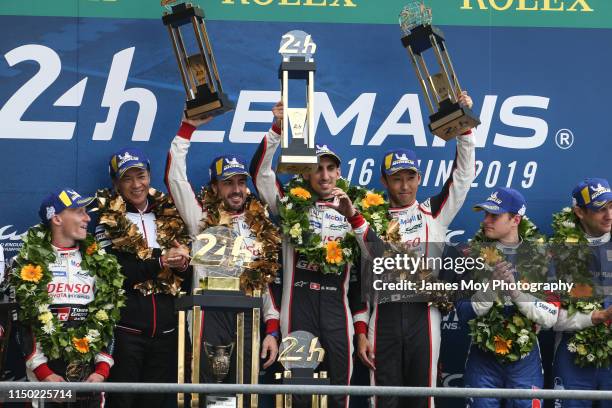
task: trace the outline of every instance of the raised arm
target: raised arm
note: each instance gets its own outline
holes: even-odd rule
[[[274,156],[280,144],[280,139],[281,129],[279,125],[279,121],[282,117],[283,107],[279,101],[273,109],[275,120],[271,128],[262,140],[251,161],[250,170],[253,182],[261,200],[269,206],[270,212],[274,215],[278,215],[277,200],[284,195],[282,187],[272,167]]]
[[[475,142],[471,130],[457,137],[457,149],[451,173],[444,185],[442,190],[439,194],[428,199],[421,206],[424,211],[430,214],[444,227],[448,227],[462,206],[473,181],[475,177]],[[465,106],[471,107],[472,103],[470,97],[464,93],[460,98],[460,103]]]
[[[211,119],[207,119],[197,122],[185,120],[182,122],[177,134],[172,142],[167,158],[165,176],[165,183],[183,220],[187,225],[189,233],[192,238],[199,232],[199,223],[202,217],[202,209],[190,184],[187,176],[186,165],[186,158],[190,144],[190,140],[193,133],[199,124],[207,123]]]

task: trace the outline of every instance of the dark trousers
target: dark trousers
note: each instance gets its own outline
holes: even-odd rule
[[[109,382],[162,383],[177,383],[177,331],[153,337],[130,333],[117,329],[115,333],[115,350],[113,354],[115,363],[110,373]],[[141,394],[116,393],[107,395],[107,407],[118,408],[142,407],[151,408],[167,406],[171,399],[176,398],[175,394]]]

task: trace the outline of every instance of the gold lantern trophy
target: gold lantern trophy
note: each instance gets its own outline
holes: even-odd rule
[[[435,135],[445,140],[449,140],[480,124],[479,120],[469,108],[459,106],[458,99],[462,91],[449,55],[443,32],[438,28],[431,25],[432,19],[431,8],[426,8],[422,0],[412,0],[401,12],[399,18],[400,25],[404,35],[401,40],[403,45],[407,50],[412,64],[422,89],[430,114],[429,130]],[[439,73],[431,75],[423,57],[424,52],[431,48],[433,51],[440,69]]]
[[[171,12],[165,11],[161,21],[167,26],[186,94],[186,103],[185,116],[190,119],[194,119],[212,115],[216,116],[234,109],[234,105],[223,92],[220,78],[211,44],[206,28],[203,9],[190,3],[180,3],[171,7]],[[188,25],[192,26],[197,51],[192,54],[188,54],[185,39],[180,27]],[[161,4],[167,8],[176,0],[162,0]]]

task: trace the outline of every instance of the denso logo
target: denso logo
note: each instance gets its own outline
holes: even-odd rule
[[[48,292],[52,297],[54,293],[55,294],[71,293],[76,294],[87,294],[91,292],[91,285],[85,284],[76,283],[72,284],[66,283],[49,283],[47,287]]]

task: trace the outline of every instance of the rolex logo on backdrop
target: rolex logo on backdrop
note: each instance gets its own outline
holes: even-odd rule
[[[358,7],[359,0],[221,0],[221,5],[233,5],[237,6],[241,5],[248,6],[252,5],[267,6],[292,6],[315,7]]]
[[[592,0],[460,0],[461,10],[483,10],[506,11],[528,11],[557,12],[561,11],[574,12],[591,12],[595,11],[591,6]]]

